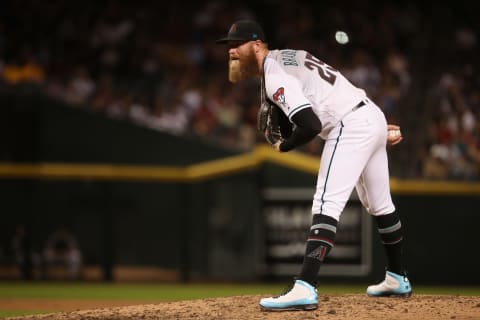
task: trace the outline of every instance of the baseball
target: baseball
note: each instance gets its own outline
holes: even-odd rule
[[[349,38],[347,34],[343,31],[337,31],[335,34],[335,38],[338,43],[343,45],[349,42]]]
[[[400,130],[398,129],[394,129],[392,130],[388,130],[388,133],[389,137],[398,137],[402,135]]]

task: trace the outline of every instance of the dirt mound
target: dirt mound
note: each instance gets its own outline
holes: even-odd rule
[[[384,320],[439,319],[446,319],[467,320],[480,319],[480,297],[464,296],[450,296],[414,295],[408,299],[400,298],[371,298],[364,295],[354,294],[347,295],[319,295],[319,307],[316,311],[262,312],[258,306],[259,296],[241,296],[211,299],[170,302],[155,304],[140,305],[84,310],[50,314],[9,318],[7,319],[26,320],[38,319],[47,320],[74,320],[141,319],[145,320],[154,319],[166,320],[171,319],[265,319],[290,319],[295,320],[322,319],[349,320],[380,319]]]

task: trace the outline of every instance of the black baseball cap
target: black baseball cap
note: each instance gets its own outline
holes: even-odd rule
[[[229,30],[227,36],[223,38],[216,41],[216,43],[226,43],[230,41],[251,41],[260,40],[264,42],[266,39],[263,30],[259,24],[253,21],[245,20],[241,20],[234,23]]]

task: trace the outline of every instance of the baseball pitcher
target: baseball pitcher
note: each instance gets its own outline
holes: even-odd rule
[[[287,152],[308,142],[318,135],[325,141],[312,208],[312,223],[307,241],[302,268],[291,289],[281,295],[260,300],[260,307],[264,310],[309,310],[318,308],[316,279],[322,263],[334,245],[337,226],[340,216],[354,188],[367,212],[375,217],[381,239],[384,245],[388,262],[385,280],[378,284],[369,286],[366,293],[370,296],[411,296],[412,290],[402,262],[402,252],[403,232],[400,218],[391,199],[386,144],[398,144],[402,139],[399,126],[387,124],[385,117],[379,107],[367,97],[365,91],[354,86],[337,70],[310,53],[302,50],[269,50],[263,30],[256,22],[243,20],[232,25],[226,37],[216,42],[228,44],[229,64],[229,80],[234,83],[256,75],[261,79],[261,104],[258,117],[258,126],[274,149],[280,152]]]

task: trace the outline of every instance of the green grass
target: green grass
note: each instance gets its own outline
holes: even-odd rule
[[[282,288],[280,285],[259,285],[249,284],[245,285],[235,284],[136,284],[72,283],[0,283],[0,298],[39,298],[62,299],[108,299],[131,300],[159,300],[163,301],[176,300],[183,300],[203,298],[251,294],[259,294],[273,292]]]
[[[263,294],[276,293],[284,289],[285,285],[277,284],[158,284],[79,283],[61,282],[56,283],[34,282],[0,282],[0,298],[38,298],[61,299],[108,299],[131,300],[159,300],[163,301],[182,300],[251,294]],[[415,286],[414,289],[416,294],[480,295],[480,287],[436,286]],[[361,284],[355,285],[344,285],[324,284],[319,287],[319,294],[331,294],[364,293],[366,285]]]
[[[475,296],[480,296],[480,286],[417,286],[413,285],[414,294],[420,294],[443,295],[454,295]]]
[[[276,294],[285,289],[285,285],[278,284],[159,284],[97,283],[78,283],[60,282],[56,283],[40,282],[0,282],[0,299],[20,299],[24,298],[57,299],[123,300],[153,302],[196,299],[242,295],[267,294]],[[430,286],[414,286],[414,294],[457,295],[473,295],[480,296],[480,287],[454,287],[444,286],[440,287]],[[362,284],[352,285],[340,285],[327,284],[319,286],[319,294],[331,294],[364,293],[366,286]],[[34,310],[0,310],[0,317],[41,313]]]

